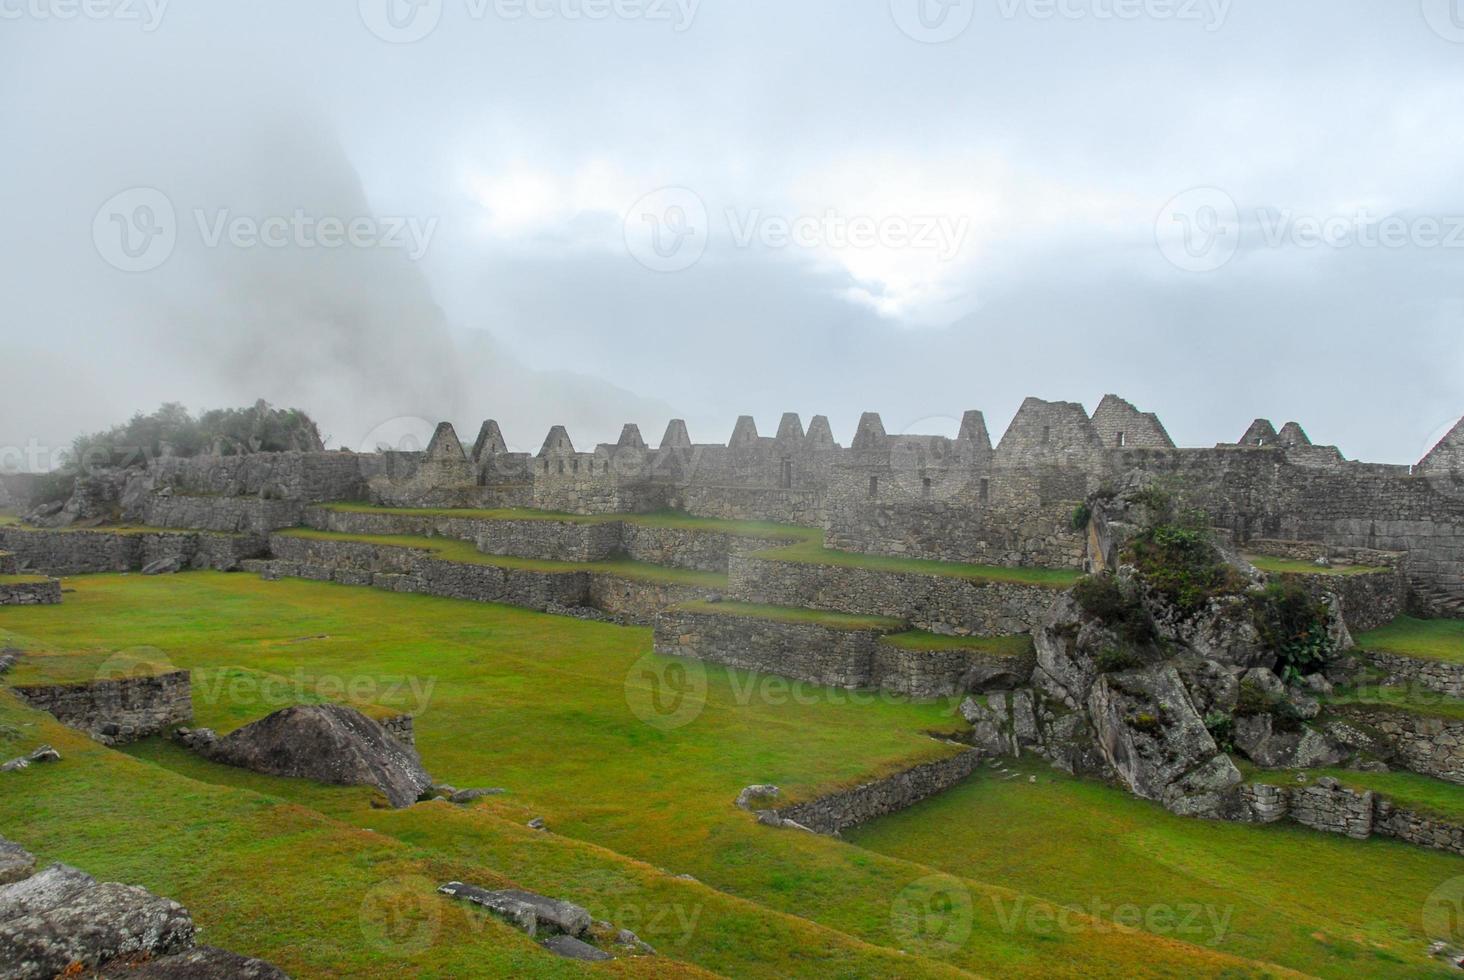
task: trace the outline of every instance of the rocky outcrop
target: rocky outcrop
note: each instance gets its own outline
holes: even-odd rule
[[[1160,802],[1172,812],[1187,815],[1213,815],[1219,811],[1225,794],[1243,779],[1229,758],[1221,753],[1194,707],[1176,669],[1165,665],[1100,676],[1089,694],[1088,711],[1100,752],[1122,785],[1137,796]]]
[[[38,873],[17,876],[4,868],[34,868],[34,858],[19,845],[0,839],[0,976],[17,980],[47,980],[60,976],[140,977],[151,980],[288,980],[285,974],[268,963],[209,947],[193,947],[196,929],[189,913],[179,904],[138,887],[117,883],[98,883],[91,875],[64,864],[53,864]]]
[[[434,785],[414,749],[393,738],[383,726],[350,707],[329,704],[287,707],[219,739],[205,731],[187,733],[185,742],[211,760],[267,774],[308,779],[331,784],[373,786],[381,790],[395,808],[409,806]]]

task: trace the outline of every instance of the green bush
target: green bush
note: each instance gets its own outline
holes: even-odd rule
[[[318,449],[322,444],[315,423],[299,409],[275,409],[262,400],[247,408],[206,410],[195,419],[181,403],[167,403],[151,414],[136,413],[130,421],[105,431],[75,438],[66,470],[75,473],[97,469],[139,467],[167,451],[182,458],[212,452],[224,455]]]
[[[1160,718],[1150,712],[1141,712],[1129,718],[1128,723],[1130,727],[1138,731],[1155,734],[1163,727]]]
[[[1223,712],[1212,712],[1205,717],[1204,722],[1207,729],[1221,751],[1228,753],[1234,751],[1233,738],[1233,718]]]
[[[1085,503],[1078,506],[1073,512],[1071,519],[1072,527],[1074,531],[1081,532],[1086,530],[1090,521],[1092,514],[1090,507]]]
[[[1156,632],[1151,618],[1134,595],[1127,594],[1113,575],[1100,574],[1087,576],[1074,586],[1074,597],[1084,613],[1113,630],[1130,643],[1141,645],[1153,642]]]
[[[1214,597],[1241,592],[1247,584],[1239,572],[1226,563],[1200,516],[1190,513],[1181,523],[1161,524],[1145,529],[1131,539],[1126,550],[1126,557],[1137,568],[1148,584],[1184,613],[1195,613]]]
[[[1273,703],[1270,697],[1258,684],[1253,681],[1246,680],[1241,682],[1238,693],[1237,704],[1234,714],[1238,717],[1249,717],[1270,713],[1273,707]]]
[[[1142,665],[1142,659],[1133,651],[1117,647],[1107,647],[1099,653],[1095,659],[1095,663],[1100,673],[1113,673],[1133,669]]]
[[[1263,641],[1278,657],[1277,673],[1289,684],[1325,667],[1332,652],[1332,644],[1328,629],[1328,609],[1325,603],[1315,598],[1298,582],[1284,580],[1271,583],[1264,592],[1254,597],[1251,604],[1253,621]]]

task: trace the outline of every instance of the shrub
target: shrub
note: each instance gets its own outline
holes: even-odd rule
[[[1228,753],[1234,751],[1233,738],[1233,719],[1223,712],[1212,712],[1205,717],[1204,722],[1206,727],[1220,750]]]
[[[1135,730],[1152,734],[1156,733],[1163,727],[1160,718],[1150,712],[1141,712],[1127,719],[1129,726]]]
[[[1325,666],[1332,651],[1328,625],[1328,609],[1325,603],[1315,598],[1299,583],[1283,580],[1269,585],[1266,590],[1253,598],[1251,605],[1253,621],[1263,641],[1278,657],[1277,673],[1288,683],[1293,683]]]
[[[1085,503],[1079,505],[1073,512],[1071,520],[1072,527],[1074,531],[1081,532],[1086,530],[1091,519],[1092,513],[1090,507]]]
[[[1253,681],[1247,680],[1241,682],[1238,693],[1237,704],[1234,714],[1238,717],[1247,717],[1270,713],[1273,707],[1273,703],[1270,697],[1262,687]]]
[[[1142,661],[1137,654],[1130,650],[1117,647],[1107,647],[1099,653],[1095,659],[1095,663],[1100,673],[1110,673],[1119,672],[1135,668],[1142,665]]]
[[[1137,598],[1125,592],[1117,580],[1112,575],[1101,574],[1084,577],[1074,588],[1074,597],[1083,612],[1108,627],[1133,644],[1142,645],[1153,641],[1156,634],[1152,620]]]
[[[1246,584],[1239,572],[1226,563],[1203,524],[1204,518],[1194,513],[1185,516],[1182,523],[1157,524],[1142,531],[1131,539],[1125,554],[1153,588],[1184,613],[1195,613],[1213,597],[1241,592]]]

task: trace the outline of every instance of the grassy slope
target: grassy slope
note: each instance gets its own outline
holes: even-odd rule
[[[300,677],[306,690],[332,676],[381,702],[418,711],[418,745],[433,775],[460,786],[501,785],[513,791],[472,818],[437,805],[392,812],[372,809],[359,791],[331,789],[208,766],[163,745],[143,745],[136,753],[184,776],[269,792],[345,824],[371,828],[424,851],[434,879],[455,874],[465,854],[518,881],[602,908],[611,898],[643,911],[655,903],[589,861],[575,870],[548,866],[507,831],[532,815],[546,817],[552,830],[674,872],[687,874],[761,909],[718,927],[702,926],[670,954],[737,975],[915,975],[929,968],[913,957],[892,971],[886,954],[858,942],[903,949],[908,939],[892,916],[892,902],[930,869],[850,849],[835,840],[762,828],[729,802],[748,782],[776,781],[795,798],[952,751],[918,732],[952,725],[952,707],[813,688],[796,691],[746,673],[705,667],[706,706],[681,728],[645,723],[649,706],[674,707],[678,679],[693,705],[701,665],[650,656],[648,631],[539,615],[524,610],[316,583],[192,573],[170,577],[81,576],[66,608],[0,610],[0,626],[99,664],[111,650],[154,642],[169,661],[183,667],[240,667],[236,676]],[[200,821],[234,825],[233,804],[181,811],[183,796],[158,776],[136,771],[106,793],[86,787],[44,793],[45,808],[13,794],[0,801],[0,821],[17,836],[79,859],[67,821],[111,823],[112,831],[92,831],[99,871],[127,864],[141,883],[161,885],[187,868],[156,867],[145,855],[155,835],[186,848],[185,830]],[[1004,932],[996,916],[981,912],[970,943],[926,953],[969,971],[1021,975],[1253,975],[1238,964],[1193,946],[1130,933],[1053,937]],[[304,849],[271,857],[268,876],[237,870],[215,887],[203,874],[195,889],[171,888],[212,925],[245,909],[289,909],[295,875],[336,876],[336,866]],[[291,692],[250,684],[215,685],[206,672],[195,687],[196,723],[224,728],[292,700]],[[774,912],[814,920],[828,931],[771,933],[760,917]],[[243,923],[229,928],[253,929],[251,951],[273,952],[272,928]],[[342,961],[366,955],[352,945],[334,954]],[[119,839],[137,843],[105,859]],[[132,812],[127,796],[137,795],[144,818]],[[231,839],[248,841],[259,827],[252,826]],[[707,917],[730,917],[707,902]],[[405,675],[418,684],[388,689]]]
[[[1317,566],[1310,562],[1294,559],[1288,559],[1270,556],[1244,555],[1244,559],[1263,572],[1283,574],[1326,575],[1348,576],[1381,572],[1391,570],[1382,567],[1355,565],[1346,565],[1327,567]]]
[[[1166,922],[1176,934],[1204,945],[1220,933],[1214,948],[1245,956],[1259,956],[1322,977],[1443,975],[1448,968],[1426,958],[1420,914],[1432,889],[1464,871],[1464,859],[1386,841],[1358,842],[1288,826],[1258,828],[1185,819],[1096,782],[1074,779],[1031,763],[1013,780],[986,768],[977,779],[907,811],[849,833],[854,844],[881,853],[923,861],[956,875],[985,877],[1075,908],[1091,910],[1094,902],[1130,903],[1161,918],[1167,907],[1179,916]],[[1183,927],[1192,907],[1199,913],[1192,930]],[[1004,913],[1026,912],[1008,905]]]
[[[1360,635],[1355,639],[1362,649],[1385,651],[1414,657],[1464,664],[1464,620],[1422,620],[1407,616],[1402,616],[1386,626]]]
[[[1464,720],[1464,699],[1455,698],[1423,688],[1372,684],[1358,689],[1340,688],[1333,694],[1324,698],[1325,703],[1337,705],[1352,705],[1393,709],[1427,717]]]

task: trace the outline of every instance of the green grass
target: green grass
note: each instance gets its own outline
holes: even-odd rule
[[[727,579],[725,575],[622,559],[593,562],[577,562],[497,556],[480,553],[473,543],[452,538],[351,534],[296,528],[275,533],[289,537],[328,541],[349,541],[430,552],[435,557],[454,562],[551,573],[600,572],[640,581],[715,589],[726,587]]]
[[[277,961],[295,975],[559,975],[564,968],[501,927],[476,935],[460,910],[430,895],[433,884],[454,877],[492,885],[509,882],[586,904],[597,914],[636,929],[664,954],[657,964],[612,964],[610,971],[677,973],[676,959],[738,977],[1026,976],[1258,976],[1267,970],[1203,947],[1128,931],[1053,936],[1009,929],[985,905],[974,913],[971,937],[950,947],[914,948],[903,924],[901,898],[934,871],[928,863],[872,853],[829,838],[762,827],[731,803],[743,785],[773,781],[798,800],[956,751],[922,733],[960,725],[952,702],[927,703],[804,685],[650,653],[650,631],[538,614],[522,609],[312,582],[193,572],[174,576],[80,576],[66,606],[0,608],[1,641],[30,649],[18,672],[95,671],[119,650],[195,670],[195,723],[223,730],[298,700],[352,694],[361,702],[417,713],[418,748],[434,777],[458,786],[504,786],[511,792],[467,809],[432,803],[399,811],[375,809],[369,792],[266,777],[206,763],[158,740],[137,745],[125,756],[94,745],[23,708],[0,708],[0,722],[25,731],[3,749],[50,739],[67,759],[24,771],[26,792],[0,792],[0,828],[50,859],[66,859],[104,877],[136,882],[185,902],[213,942]],[[386,882],[404,883],[417,908],[441,915],[436,937],[423,948],[383,952],[363,927],[363,897]],[[976,869],[969,886],[982,897],[1023,895],[1003,866]],[[697,920],[691,930],[663,932],[679,913]],[[541,815],[552,833],[534,834],[523,825]],[[1026,894],[1031,908],[1053,912],[1042,894]],[[1120,885],[1099,874],[1090,883],[1104,893]],[[1023,816],[1016,812],[992,815],[998,827]]]
[[[1260,958],[1320,977],[1415,977],[1450,973],[1441,961],[1427,959],[1421,913],[1432,890],[1464,871],[1464,859],[1384,840],[1360,842],[1285,825],[1254,827],[1181,818],[1099,782],[1070,778],[1036,762],[1016,764],[1014,778],[984,766],[977,777],[948,793],[849,833],[852,843],[874,852],[931,865],[952,876],[963,890],[970,879],[998,880],[1019,892],[1041,896],[1070,908],[1092,911],[1101,901],[1111,918],[1150,917],[1167,935],[1242,957]],[[1038,928],[1057,936],[1064,931],[1008,897],[995,911],[1018,928]],[[973,890],[969,891],[978,906],[992,900]],[[1126,903],[1136,908],[1116,917],[1114,907]],[[1078,934],[1099,938],[1091,927],[1078,926]]]
[[[1420,716],[1464,720],[1464,699],[1456,698],[1411,685],[1397,686],[1371,684],[1359,689],[1340,688],[1322,700],[1331,705],[1373,707],[1404,711]]]
[[[814,625],[838,630],[873,630],[892,631],[904,629],[905,625],[901,620],[888,617],[856,615],[791,607],[737,602],[708,602],[699,600],[680,604],[674,609],[692,613],[753,618],[779,622]]]
[[[39,575],[25,574],[0,574],[0,585],[31,584],[43,583],[49,581],[48,577]]]
[[[1407,616],[1402,616],[1386,626],[1358,635],[1355,639],[1361,649],[1389,652],[1407,656],[1453,663],[1464,663],[1464,620],[1422,620]]]
[[[1416,811],[1458,824],[1464,824],[1464,786],[1405,771],[1392,771],[1384,773],[1363,772],[1338,768],[1307,770],[1308,783],[1313,783],[1320,776],[1331,776],[1347,787],[1356,790],[1371,790],[1388,798],[1402,808]],[[1261,770],[1242,765],[1242,770],[1251,781],[1290,786],[1300,785],[1292,771]]]
[[[937,651],[962,649],[975,651],[998,657],[1019,657],[1035,652],[1031,636],[1026,634],[990,637],[942,635],[919,630],[911,630],[884,637],[882,641],[905,649]]]
[[[1251,555],[1243,555],[1244,559],[1263,572],[1282,574],[1323,575],[1350,576],[1392,571],[1392,569],[1376,566],[1350,565],[1340,565],[1329,567],[1321,567],[1307,561],[1269,556]]]

